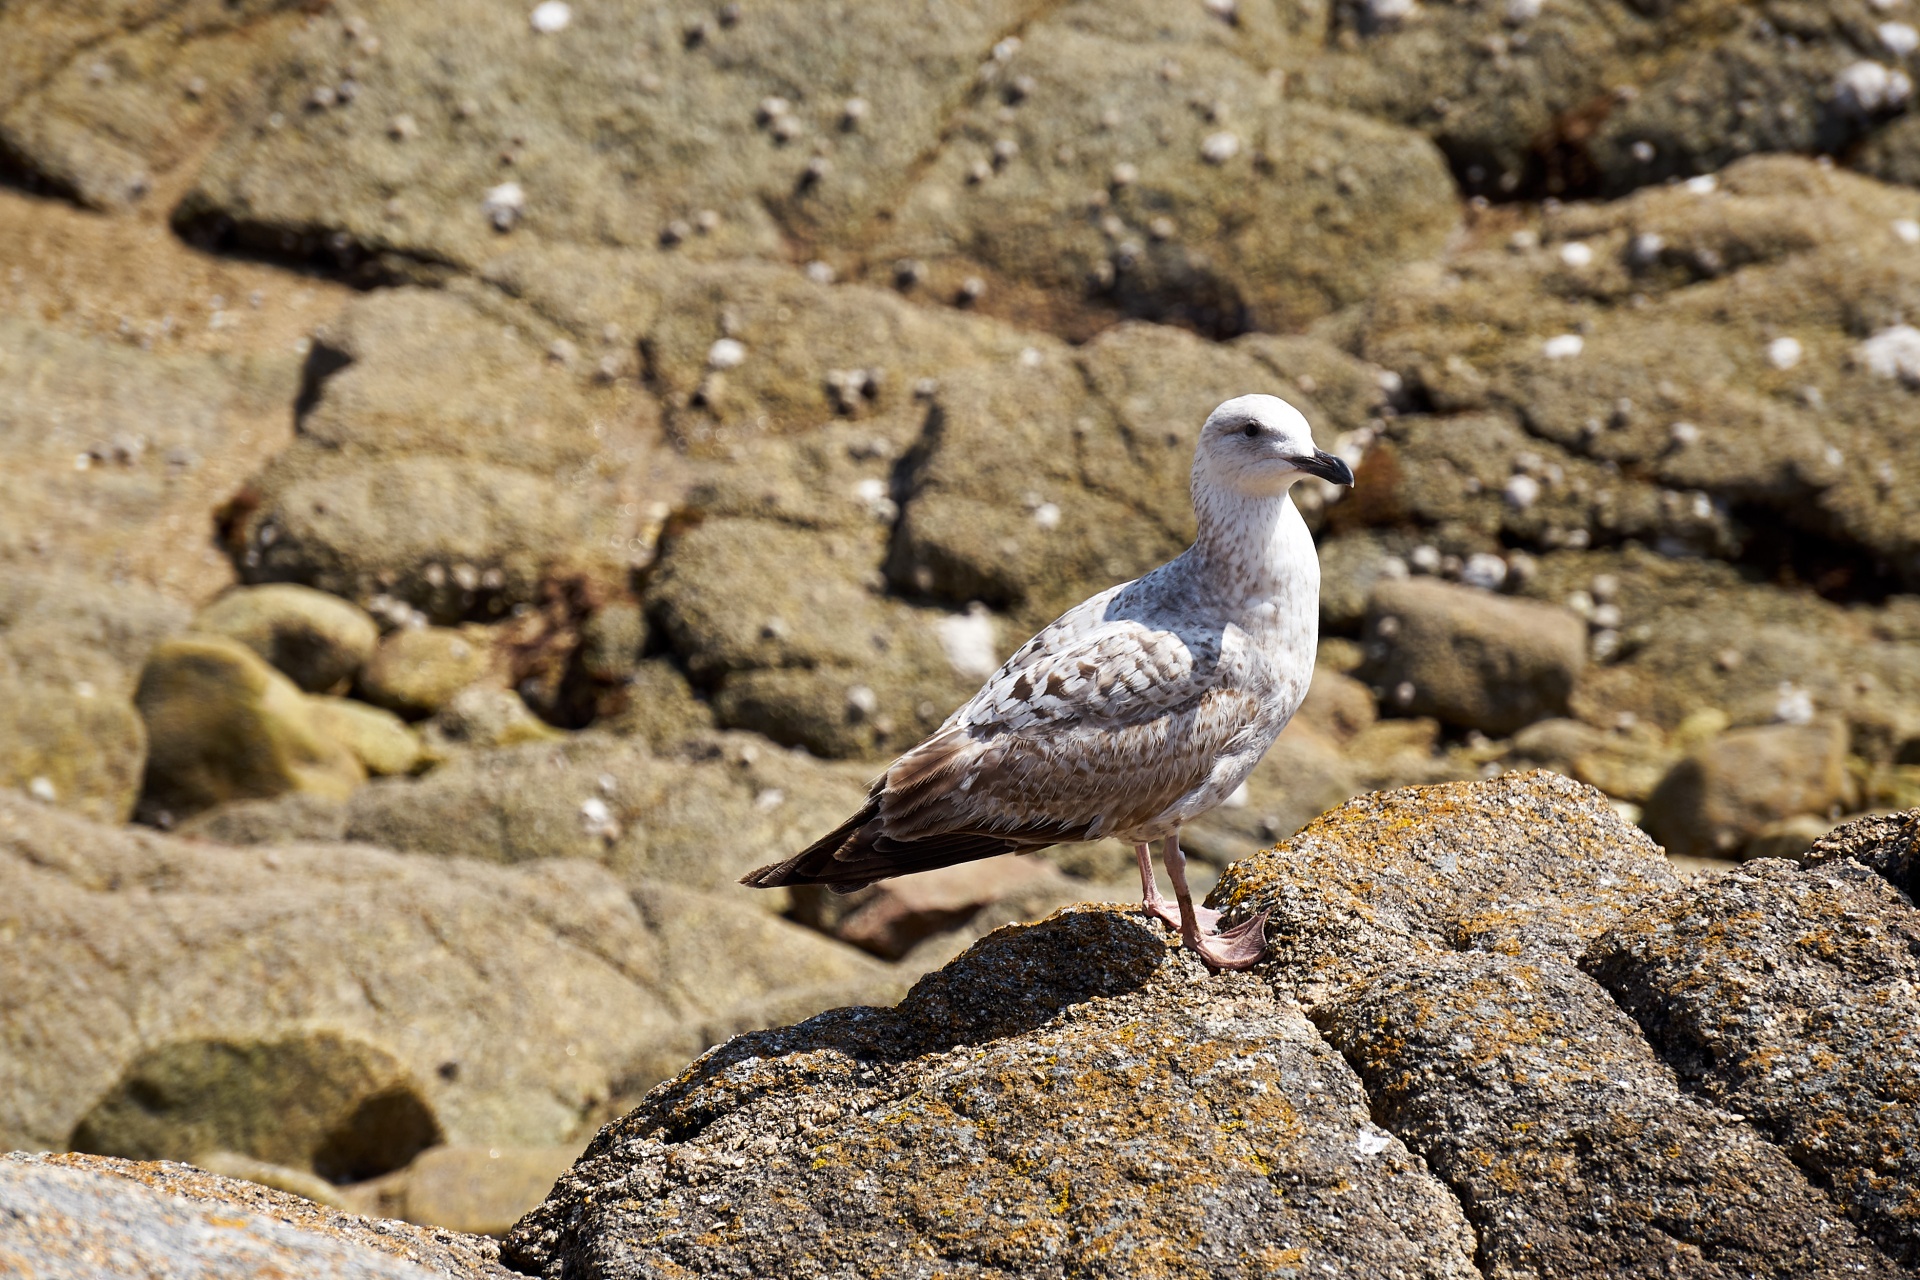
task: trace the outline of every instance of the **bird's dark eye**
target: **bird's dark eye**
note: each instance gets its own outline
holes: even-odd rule
[[[1261,426],[1256,422],[1249,421],[1244,428],[1244,435],[1248,438],[1255,438],[1259,436],[1261,432]]]

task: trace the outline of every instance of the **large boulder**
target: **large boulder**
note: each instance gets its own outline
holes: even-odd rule
[[[1379,583],[1372,592],[1366,633],[1367,661],[1359,675],[1379,690],[1386,706],[1404,713],[1435,716],[1450,723],[1495,734],[1507,734],[1543,718],[1564,714],[1587,657],[1586,623],[1566,609],[1432,580],[1407,579]]]
[[[1832,817],[1850,807],[1856,790],[1847,770],[1847,737],[1844,725],[1832,720],[1817,723],[1768,725],[1737,729],[1711,739],[1671,769],[1648,798],[1644,819],[1647,829],[1672,852],[1685,855],[1726,855],[1738,851],[1771,825],[1800,816]]]
[[[594,1110],[671,1072],[715,1039],[865,997],[892,998],[894,979],[870,957],[740,902],[663,887],[636,898],[602,869],[582,859],[551,859],[519,869],[335,843],[236,848],[99,825],[0,795],[0,935],[11,939],[0,958],[0,1145],[46,1150],[94,1133],[118,1148],[185,1156],[210,1143],[253,1157],[353,1173],[402,1159],[435,1134],[466,1145],[550,1146],[565,1140]]]
[[[147,1275],[212,1280],[239,1275],[321,1275],[348,1280],[510,1280],[513,1274],[498,1262],[498,1244],[489,1238],[360,1217],[325,1207],[300,1196],[176,1163],[130,1161],[92,1156],[10,1153],[0,1157],[0,1208],[12,1225],[0,1253],[11,1269],[27,1275]]]
[[[1846,955],[1868,966],[1844,978],[1812,973],[1825,934],[1808,935],[1751,1017],[1775,1043],[1830,1051],[1818,1071],[1845,1091],[1824,1108],[1873,1145],[1801,1152],[1825,1120],[1791,1115],[1787,1087],[1767,1081],[1778,1108],[1757,1125],[1667,1066],[1675,1041],[1661,1020],[1710,997],[1684,976],[1696,957],[1729,984],[1760,963],[1737,948],[1704,952],[1735,919],[1746,933],[1798,932],[1798,912],[1760,911],[1682,887],[1655,847],[1588,787],[1542,773],[1368,797],[1324,816],[1282,847],[1231,868],[1210,900],[1231,914],[1268,909],[1271,952],[1249,975],[1213,975],[1132,911],[1078,908],[990,935],[889,1010],[844,1010],[733,1042],[698,1062],[601,1135],[506,1244],[511,1264],[534,1275],[771,1272],[840,1268],[910,1276],[927,1249],[968,1275],[1022,1274],[1093,1256],[1113,1274],[1156,1274],[1172,1261],[1193,1274],[1235,1276],[1285,1267],[1375,1274],[1672,1275],[1795,1277],[1830,1270],[1894,1277],[1913,1182],[1895,1137],[1905,1109],[1871,1104],[1905,1066],[1879,1064],[1866,1034],[1825,1032],[1797,1021],[1829,990],[1882,1004],[1868,1024],[1885,1038],[1914,1013],[1910,956],[1894,954],[1915,913],[1884,885],[1820,903],[1821,917],[1852,921]],[[1664,946],[1674,931],[1636,914],[1646,908],[1701,939],[1628,1015],[1601,957],[1616,937]],[[1886,1180],[1849,1182],[1843,1206],[1828,1198],[1828,1170],[1850,1177],[1879,1158]],[[1777,872],[1813,901],[1833,892],[1813,872]]]

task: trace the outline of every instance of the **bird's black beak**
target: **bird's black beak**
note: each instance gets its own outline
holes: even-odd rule
[[[1311,457],[1292,459],[1296,468],[1305,473],[1337,485],[1350,487],[1355,483],[1352,468],[1338,455],[1317,448]]]

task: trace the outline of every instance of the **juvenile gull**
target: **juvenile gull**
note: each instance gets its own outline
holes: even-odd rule
[[[1317,641],[1319,569],[1314,543],[1288,492],[1307,475],[1351,486],[1353,473],[1341,458],[1316,448],[1303,415],[1275,396],[1247,395],[1220,404],[1201,429],[1190,480],[1198,534],[1188,551],[1136,580],[1107,589],[1068,611],[1024,644],[937,732],[899,758],[873,784],[861,810],[805,850],[742,879],[753,887],[819,883],[847,893],[877,880],[1006,853],[1111,836],[1135,845],[1146,913],[1180,929],[1183,941],[1215,968],[1248,968],[1264,951],[1264,912],[1221,934],[1218,913],[1194,906],[1177,835],[1181,826],[1223,802],[1245,780],[1298,708],[1312,675]],[[1176,902],[1161,898],[1148,851],[1157,838]]]

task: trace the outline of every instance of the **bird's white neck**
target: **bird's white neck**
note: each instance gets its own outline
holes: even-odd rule
[[[1271,494],[1246,495],[1221,485],[1196,486],[1194,501],[1198,532],[1190,555],[1219,591],[1246,599],[1288,596],[1317,609],[1319,566],[1312,536],[1286,488]]]

